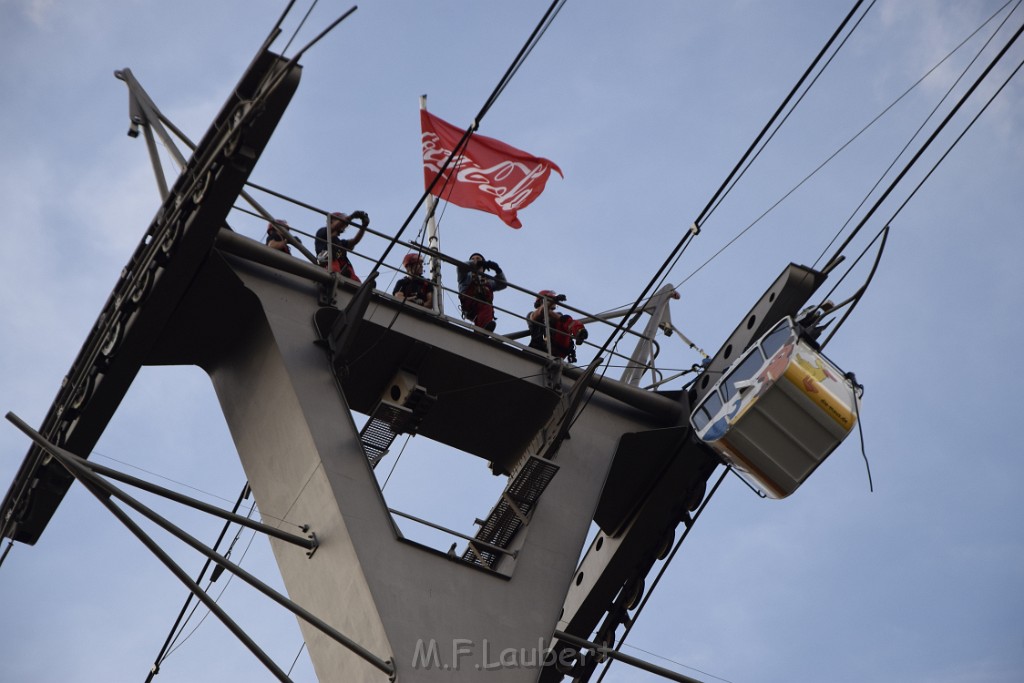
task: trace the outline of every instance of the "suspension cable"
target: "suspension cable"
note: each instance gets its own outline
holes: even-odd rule
[[[293,42],[316,6],[319,0],[314,0],[302,18],[286,44],[282,50],[282,55],[286,52]]]
[[[850,316],[863,296],[875,275],[885,248],[891,224],[887,224],[864,249],[821,301],[826,300],[852,270],[857,263],[865,256],[875,241],[881,238],[878,252],[865,281],[858,289],[851,299],[852,303],[844,312],[838,322],[828,335],[825,340],[820,343],[819,347],[823,350],[843,324]]]
[[[190,592],[167,636],[146,678],[146,683],[151,683],[155,675],[159,673],[160,665],[165,658],[178,630],[179,626],[184,627],[183,620],[195,595]],[[243,486],[231,513],[236,513],[249,492],[248,481]],[[224,538],[232,522],[226,521],[212,549],[216,552]],[[196,580],[196,584],[200,583],[213,563],[208,557]]]
[[[201,604],[196,604],[181,627],[164,659],[165,660],[184,645],[198,630],[212,613],[208,608],[188,634],[182,636],[186,624],[194,616]],[[218,604],[236,575],[229,572],[228,577],[213,601]],[[253,531],[250,536],[245,548],[239,558],[236,564],[241,565],[257,535],[257,531]],[[226,560],[231,558],[231,552],[241,536],[243,528],[239,527],[227,551],[223,556]],[[224,571],[223,566],[217,566],[212,573],[206,590],[208,591]]]
[[[771,128],[808,77],[816,67],[862,4],[864,0],[857,0],[853,7],[825,44],[769,120],[754,140],[701,212],[693,222],[699,228],[702,222],[712,211],[719,197],[728,192],[728,187],[733,178],[741,170],[748,158]]]
[[[282,24],[294,5],[296,0],[290,0],[276,22],[267,39],[268,42],[271,36],[273,36],[280,32]]]
[[[289,677],[290,676],[302,653],[306,646],[305,640],[303,641],[289,669],[286,673]]]
[[[800,104],[827,69],[865,18],[874,5],[876,0],[872,0],[871,5],[864,11],[850,30],[814,76],[810,82],[774,128],[739,174],[731,183],[726,194],[735,186],[760,155]],[[714,205],[712,213],[724,199],[724,194]]]
[[[957,145],[994,100],[1024,66],[1023,58],[999,87],[989,98],[967,125],[922,178],[894,212],[885,226],[865,248],[832,289],[830,294],[853,268],[877,239],[882,236],[882,242],[879,248],[879,253],[869,273],[868,278],[855,294],[852,305],[845,311],[843,316],[827,337],[821,344],[822,348],[829,342],[845,321],[849,318],[874,275],[877,269],[881,253],[885,245],[885,238],[892,222],[915,195]]]
[[[994,100],[1024,66],[1024,60],[1022,60],[975,115],[964,129],[951,144],[904,200],[896,210],[890,219],[889,223],[900,213],[910,200],[930,177],[966,134]]]
[[[680,288],[741,238],[770,213],[820,171],[888,113],[974,37],[1009,5],[1014,1],[1008,0],[1004,4],[918,79],[898,96],[848,140],[839,147],[795,185],[707,259],[678,283],[675,287]],[[827,251],[836,241],[853,219],[857,211],[863,206],[902,153],[909,147],[914,135],[907,143],[875,184],[821,252],[812,266],[815,268]],[[977,60],[981,53],[998,32],[998,27],[970,64]],[[933,115],[939,105],[937,106],[925,121]],[[923,122],[915,136],[924,128]],[[1022,0],[1017,0],[1018,6]],[[1005,18],[1000,27],[1006,22]]]
[[[1021,4],[1021,0],[1017,0],[1017,4],[1000,23],[959,75],[918,128],[894,157],[892,161],[833,237],[816,260],[815,264],[821,261],[826,252],[835,242],[878,187],[917,137],[957,86],[980,57],[1012,15]],[[975,35],[1008,5],[1013,0],[1009,0],[991,16],[946,57],[950,56]],[[925,75],[925,77],[946,60],[944,59]]]
[[[836,241],[883,179],[910,145],[912,141],[920,132],[959,82],[963,79],[970,67],[974,64],[1020,4],[1022,0],[1017,0],[1017,5],[1012,9],[984,43],[943,97],[939,101],[887,168],[818,256],[813,265],[817,265],[828,250]],[[873,119],[852,138],[824,162],[822,167],[837,154],[850,144],[889,111],[972,39],[1014,0],[1008,0],[964,39]],[[821,169],[820,165],[811,175]]]
[[[13,546],[14,542],[13,538],[11,538],[3,552],[0,556],[0,567],[8,555]]]
[[[620,333],[626,320],[632,316],[639,304],[653,287],[663,282],[668,273],[673,269],[693,237],[699,234],[702,223],[715,208],[720,198],[725,196],[731,189],[730,185],[746,164],[748,159],[771,129],[808,78],[812,74],[863,3],[863,0],[857,0],[854,5],[804,72],[720,186],[680,240],[647,286],[631,307],[630,311],[612,333],[613,336]],[[599,353],[603,353],[611,341],[610,336]]]
[[[877,200],[847,238],[828,261],[830,263],[835,261],[885,201],[939,135],[995,67],[1024,31],[1023,22],[998,53],[957,102]]]

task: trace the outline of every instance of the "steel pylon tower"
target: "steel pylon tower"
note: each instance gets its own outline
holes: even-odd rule
[[[647,391],[582,370],[402,303],[366,284],[345,283],[323,269],[239,236],[226,227],[227,216],[298,85],[301,66],[269,51],[268,39],[170,189],[160,182],[165,198],[66,377],[1,508],[4,538],[35,544],[75,477],[100,494],[108,485],[91,475],[87,457],[142,365],[198,365],[211,378],[257,503],[265,518],[308,529],[309,543],[277,533],[271,543],[320,681],[527,681],[589,678],[601,656],[595,645],[611,645],[635,601],[634,594],[679,524],[689,525],[718,459],[694,438],[687,422],[690,393]],[[487,462],[508,481],[504,491],[461,552],[435,550],[403,538],[372,472],[376,460],[396,433],[417,433]],[[800,308],[823,278],[819,273],[791,265],[758,302],[707,368],[717,373],[779,318]],[[142,110],[133,110],[132,128],[150,123]],[[356,427],[355,412],[370,416],[366,428]],[[588,550],[583,547],[594,523],[599,529]],[[482,411],[481,405],[503,405],[502,411]]]

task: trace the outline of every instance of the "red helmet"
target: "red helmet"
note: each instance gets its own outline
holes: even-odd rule
[[[552,290],[542,290],[538,292],[538,296],[535,300],[534,307],[536,308],[541,306],[545,299],[553,302],[559,300],[564,300],[564,296],[560,299],[558,293]]]
[[[411,264],[416,263],[422,263],[423,261],[422,256],[419,254],[414,252],[406,255],[403,259],[402,263],[403,267],[408,268]]]
[[[342,232],[350,225],[350,216],[342,212],[335,211],[328,215],[328,223],[333,231],[335,224],[339,225]]]
[[[277,225],[289,226],[288,221],[281,219],[275,219],[268,223],[267,229],[267,233],[277,232]]]

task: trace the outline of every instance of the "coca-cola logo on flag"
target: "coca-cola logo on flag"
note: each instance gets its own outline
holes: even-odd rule
[[[562,175],[561,171],[552,161],[531,155],[492,138],[476,135],[471,138],[461,154],[448,165],[443,176],[432,188],[432,193],[459,206],[477,209],[496,214],[506,223],[515,228],[522,227],[516,215],[518,210],[526,207],[541,194],[552,169]],[[423,160],[426,187],[430,186],[462,137],[463,131],[421,110]]]
[[[551,167],[545,163],[530,165],[522,162],[506,161],[484,168],[465,153],[446,168],[444,181],[450,182],[453,173],[455,182],[476,184],[477,191],[492,195],[498,206],[505,210],[513,210],[524,207],[534,192],[534,184],[540,178],[546,179]],[[428,133],[423,135],[424,167],[436,174],[440,171],[446,159],[452,154],[452,150],[444,149],[440,144],[440,138],[436,134]]]

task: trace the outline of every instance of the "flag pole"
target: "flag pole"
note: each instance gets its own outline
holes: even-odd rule
[[[434,286],[434,293],[433,302],[439,314],[444,314],[443,293],[441,279],[441,259],[435,255],[440,253],[439,236],[435,216],[436,200],[432,194],[428,194],[426,199],[427,211],[427,245],[432,251],[430,259],[430,279]],[[426,94],[420,96],[420,110],[426,110]]]

